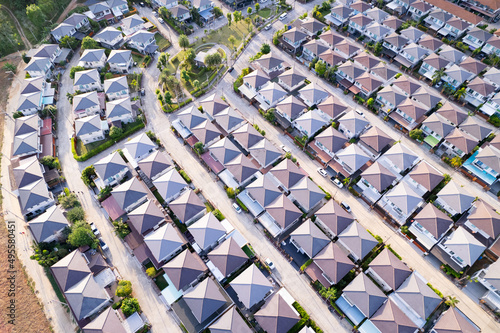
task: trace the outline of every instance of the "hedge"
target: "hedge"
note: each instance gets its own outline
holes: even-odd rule
[[[393,249],[391,249],[393,248],[389,245],[384,246],[390,251],[400,260],[402,260],[402,257]]]
[[[236,201],[237,203],[241,208],[242,209],[246,212],[248,212],[248,209],[239,198],[236,198]]]
[[[184,170],[179,170],[179,173],[188,184],[192,182],[192,181],[189,176],[188,176]]]
[[[164,112],[169,113],[175,111],[180,108],[181,108],[192,101],[192,99],[190,98],[185,101],[180,103],[181,104],[173,104],[169,106],[167,104],[167,107],[164,106],[162,107]]]
[[[126,138],[132,134],[140,130],[145,127],[144,123],[142,121],[138,121],[136,125],[125,131],[118,137],[112,140],[109,139],[94,149],[80,156],[78,156],[76,152],[75,139],[73,136],[71,139],[71,147],[73,155],[76,161],[82,162],[87,160],[96,155],[109,148],[116,142],[118,142]]]

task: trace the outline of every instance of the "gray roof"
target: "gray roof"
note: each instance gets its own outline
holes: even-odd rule
[[[93,13],[95,14],[103,11],[111,9],[108,3],[104,1],[103,2],[99,2],[92,4],[94,5],[89,6],[89,10]]]
[[[475,75],[467,71],[461,67],[455,64],[452,65],[452,66],[447,69],[446,68],[445,74],[460,83],[462,83],[470,79]]]
[[[412,272],[408,266],[395,256],[389,249],[385,248],[370,264],[370,268],[387,283],[389,287],[395,290],[405,281]]]
[[[257,88],[261,87],[267,83],[270,79],[268,75],[262,70],[259,68],[244,76],[243,79],[244,82],[250,84],[252,87]],[[203,105],[203,101],[202,103],[202,107]]]
[[[366,164],[370,159],[370,158],[359,146],[355,144],[351,144],[346,148],[337,153],[336,154],[338,158],[350,168],[350,174],[354,173]]]
[[[202,323],[210,317],[226,304],[226,299],[217,285],[209,276],[182,297],[191,310],[194,316],[199,321],[197,322]]]
[[[306,49],[309,50],[313,54],[317,56],[322,53],[329,49],[329,48],[324,45],[323,43],[318,40],[313,39],[302,46]],[[296,84],[305,79],[305,77],[304,76],[302,80],[298,79],[297,80]],[[293,68],[288,71],[293,71],[294,69]],[[289,86],[291,86],[290,83]]]
[[[365,27],[372,22],[374,20],[366,16],[361,13],[358,13],[350,18],[350,21],[355,23],[362,27]],[[352,4],[351,7],[352,9]]]
[[[452,124],[458,125],[464,121],[468,116],[467,112],[464,111],[455,104],[448,101],[447,101],[445,102],[444,102],[443,106],[436,111],[436,113],[444,117],[449,120]]]
[[[189,13],[189,10],[185,7],[182,5],[178,5],[169,9],[173,16],[174,17],[179,17],[187,13]]]
[[[41,57],[32,57],[30,61],[26,67],[25,66],[25,71],[36,71],[45,72],[47,64],[50,64],[50,60],[49,58]]]
[[[375,22],[366,27],[366,33],[370,32],[379,37],[383,37],[392,31],[392,30],[385,26],[377,22]]]
[[[291,68],[278,76],[278,78],[290,87],[293,87],[298,84],[302,82],[306,79],[306,77],[302,75],[297,71],[293,68]],[[313,52],[318,55],[321,52]],[[308,43],[303,46],[305,47],[310,43]],[[327,48],[323,46],[326,51]],[[319,47],[316,48],[320,49]]]
[[[79,23],[86,19],[87,17],[86,15],[79,13],[73,13],[73,14],[64,20],[63,22],[69,24],[76,26]]]
[[[310,32],[311,33],[315,34],[324,28],[326,25],[316,19],[311,17],[306,17],[308,18],[304,19],[302,25],[301,23],[301,28],[302,28]]]
[[[474,236],[461,226],[460,226],[447,238],[444,244],[448,249],[454,252],[455,256],[459,257],[463,260],[465,265],[472,266],[483,252],[486,248],[483,244],[478,241]]]
[[[267,212],[283,230],[287,228],[301,217],[303,212],[299,210],[295,204],[293,204],[291,200],[282,193],[275,201],[266,207]]]
[[[169,206],[172,211],[182,223],[184,223],[194,217],[199,213],[205,210],[206,208],[200,198],[191,190],[183,192],[183,194],[169,204]]]
[[[54,54],[59,48],[59,44],[42,44],[35,52],[32,57],[39,58],[51,58]]]
[[[75,124],[76,136],[80,136],[91,133],[101,130],[101,122],[99,114],[87,117],[81,118],[75,120]]]
[[[387,298],[383,292],[375,285],[365,273],[361,273],[355,277],[349,285],[344,288],[343,295],[363,313],[367,317],[371,317],[381,306]]]
[[[317,108],[330,117],[334,119],[336,118],[348,109],[348,107],[342,100],[335,96],[331,95],[328,96],[328,97],[317,106]]]
[[[248,149],[255,145],[263,139],[263,136],[250,124],[246,124],[241,127],[232,133],[232,134],[235,139],[243,148]]]
[[[398,72],[390,68],[384,64],[380,63],[371,69],[371,73],[376,75],[380,77],[385,80],[389,80],[395,76]]]
[[[271,52],[263,56],[257,60],[254,61],[261,66],[261,67],[269,70],[280,65],[284,62],[281,58],[276,56]]]
[[[76,27],[72,24],[64,23],[64,22],[60,24],[55,28],[51,31],[52,35],[64,36],[69,35],[70,35],[71,31]]]
[[[340,118],[339,122],[352,133],[358,134],[364,130],[369,123],[370,122],[353,110],[349,112],[341,118]]]
[[[450,46],[451,45],[447,45],[443,47],[439,53],[442,57],[454,63],[460,63],[465,54]]]
[[[115,78],[104,80],[104,89],[107,94],[119,92],[123,90],[129,90],[126,76],[121,76]]]
[[[454,126],[449,123],[445,118],[441,116],[437,113],[434,113],[422,122],[422,125],[424,125],[436,133],[443,137],[446,137],[454,128]]]
[[[430,16],[435,18],[443,22],[446,22],[453,17],[450,13],[439,8],[436,8],[430,12],[429,15]]]
[[[79,61],[90,62],[96,62],[100,61],[105,54],[105,50],[103,49],[85,49],[82,54]]]
[[[253,163],[250,160],[246,155],[240,154],[240,155],[225,165],[227,169],[239,183],[243,182],[253,175],[259,171],[259,168]]]
[[[420,275],[414,272],[405,280],[397,290],[396,294],[400,297],[423,319],[428,318],[441,302],[442,300],[426,283],[420,276]]]
[[[468,117],[464,122],[460,124],[460,128],[475,138],[479,140],[482,140],[486,138],[492,131],[489,127],[485,126],[483,121],[479,121],[477,117]]]
[[[122,36],[122,32],[117,29],[113,27],[108,26],[95,35],[94,38],[97,41],[102,41],[106,42],[109,41],[109,42],[120,36],[121,37]]]
[[[143,30],[139,30],[137,31],[128,37],[129,42],[130,41],[133,41],[137,43],[141,43],[146,44],[153,36],[154,38],[154,33],[152,33],[148,31]],[[155,43],[154,39],[153,42],[154,43]]]
[[[387,158],[396,166],[401,170],[405,170],[411,167],[415,161],[418,157],[413,151],[403,144],[399,143],[390,148],[383,156]]]
[[[56,233],[69,226],[69,224],[62,212],[57,206],[51,206],[46,212],[39,216],[35,219],[28,222],[29,227],[35,239],[38,243],[44,241],[48,238],[52,236]]]
[[[314,103],[318,100],[322,100],[328,97],[329,93],[324,90],[323,88],[316,84],[317,83],[312,82],[301,89],[299,91],[300,96],[302,96],[306,98],[310,101]]]
[[[493,35],[487,31],[479,28],[477,27],[473,27],[467,34],[466,39],[469,35],[474,37],[483,42],[485,42],[490,39]]]
[[[331,30],[327,30],[320,35],[320,39],[325,41],[327,44],[331,45],[335,45],[345,39],[344,38],[344,37],[335,32]],[[333,7],[335,8],[332,8],[332,12],[334,12],[334,9],[337,7]],[[350,8],[347,9],[350,10]]]
[[[500,291],[500,261],[496,261],[496,262],[490,265],[487,269],[487,271],[485,275],[484,274],[484,279],[489,283],[495,288]]]
[[[381,81],[377,78],[368,72],[365,72],[356,79],[356,83],[357,83],[363,88],[366,90],[371,92],[376,90],[380,87],[382,86],[382,81]]]
[[[251,328],[249,328],[245,321],[241,316],[237,310],[237,306],[233,306],[231,309],[226,312],[220,317],[214,323],[209,326],[210,333],[231,333],[235,332],[242,333],[251,333],[253,332]]]
[[[310,110],[294,120],[294,123],[307,131],[309,137],[313,136],[316,133],[324,127],[322,126],[328,125],[327,121],[323,118],[317,110]]]
[[[154,151],[153,153],[149,155],[145,158],[138,162],[138,165],[141,170],[147,177],[151,179],[153,178],[165,170],[173,165],[173,161],[167,155],[163,153],[158,151]]]
[[[269,293],[273,288],[269,281],[257,267],[255,264],[252,264],[247,268],[230,283],[231,286],[238,296],[238,298],[244,305],[248,309],[262,300],[268,292]]]
[[[289,159],[285,159],[270,170],[271,174],[282,184],[288,189],[289,189],[296,184],[305,177],[306,177],[306,173],[299,169],[296,164],[295,164]]]
[[[306,34],[296,27],[293,28],[283,33],[283,38],[287,38],[289,40],[294,43],[298,41],[300,41],[306,38],[307,36],[307,34]]]
[[[424,37],[419,40],[418,44],[434,52],[435,51],[439,49],[444,43],[440,40],[433,37],[429,35],[425,35]]]
[[[207,119],[198,125],[192,128],[191,129],[192,134],[200,141],[205,145],[215,139],[221,136],[221,133],[215,125]]]
[[[414,218],[414,220],[424,227],[428,231],[437,239],[440,239],[441,235],[446,232],[453,223],[450,217],[444,213],[432,204],[427,204]]]
[[[123,183],[117,187],[112,191],[112,194],[120,208],[124,209],[135,203],[143,198],[147,196],[147,191],[145,187],[142,182],[137,179],[138,178],[133,177],[133,178]]]
[[[22,136],[27,134],[36,133],[38,132],[40,123],[40,119],[37,114],[33,114],[35,115],[26,116],[15,119],[14,137],[15,136]]]
[[[460,67],[461,67],[468,71],[476,75],[477,75],[487,68],[489,67],[485,64],[469,56],[465,60],[460,63]]]
[[[395,142],[391,137],[377,126],[373,126],[359,137],[361,142],[371,148],[378,153],[382,152],[386,147],[391,145]]]
[[[123,97],[125,98],[117,99],[112,101],[106,102],[106,114],[107,118],[120,117],[126,115],[130,115],[128,116],[133,117],[132,105],[129,97]]]
[[[260,94],[272,103],[279,100],[283,97],[287,95],[287,93],[278,83],[269,81],[264,87],[263,86],[259,92],[259,94]]]
[[[402,25],[403,23],[404,22],[395,16],[391,15],[390,16],[386,18],[382,23],[392,29],[396,30],[400,28]]]
[[[408,333],[417,331],[417,327],[393,301],[390,299],[369,319],[381,332],[402,333]]]
[[[386,198],[396,205],[406,215],[410,214],[423,200],[421,196],[409,185],[405,182],[399,182],[391,191],[386,194]]]
[[[349,17],[353,11],[353,9],[342,4],[338,4],[331,8],[331,13],[335,13],[344,19],[350,18]]]
[[[65,292],[65,295],[69,305],[78,321],[87,317],[96,309],[103,305],[103,303],[111,303],[108,299],[108,297],[103,288],[99,286],[95,280],[93,275],[90,274]]]
[[[356,79],[364,73],[365,73],[365,70],[358,65],[353,62],[349,61],[346,61],[346,62],[339,66],[338,69],[339,70],[350,77]]]
[[[126,29],[130,29],[140,25],[144,25],[144,21],[139,15],[135,14],[134,15],[127,17],[121,20],[121,25]]]
[[[41,91],[27,94],[21,94],[19,97],[17,111],[21,111],[22,112],[29,109],[38,108],[41,106],[42,98],[42,92]]]
[[[114,176],[124,169],[128,169],[127,165],[123,159],[118,152],[114,152],[94,163],[94,167],[97,174],[101,179],[105,180],[110,177]]]
[[[444,178],[441,172],[440,172],[425,161],[423,161],[416,166],[410,173],[410,177],[425,188],[428,191],[432,191]]]
[[[303,102],[296,97],[292,95],[290,95],[276,105],[276,109],[283,114],[285,114],[289,116],[291,120],[293,120],[297,118],[301,112],[302,112],[306,111],[307,107]]]
[[[184,245],[185,241],[177,230],[172,223],[167,223],[155,231],[148,234],[144,237],[144,241],[148,247],[152,254],[159,263],[169,256],[180,247]]]
[[[368,10],[365,13],[367,16],[379,22],[381,22],[386,19],[389,15],[388,13],[376,7],[373,8]]]
[[[318,254],[324,247],[330,243],[329,238],[309,219],[302,223],[296,230],[291,233],[291,237],[304,251],[311,259]]]
[[[488,80],[496,84],[497,86],[500,85],[500,70],[494,67],[492,67],[484,74],[483,78]]]
[[[381,193],[389,186],[391,185],[396,178],[390,171],[377,161],[363,172],[361,176]]]
[[[428,54],[429,51],[426,49],[417,44],[413,43],[410,44],[406,46],[401,50],[417,59],[418,60],[423,58],[424,56]]]
[[[354,218],[350,213],[346,211],[334,200],[330,200],[315,213],[316,217],[332,231],[334,235],[338,235],[346,229],[353,222]]]
[[[457,308],[451,307],[439,317],[436,323],[433,328],[437,333],[461,333],[465,332],[469,333],[480,332],[480,329],[467,317]]]
[[[217,267],[224,277],[226,277],[232,273],[237,269],[243,265],[249,258],[243,251],[233,238],[231,237],[215,248],[207,255],[209,260]]]
[[[83,255],[80,251],[74,250],[63,258],[53,265],[51,267],[52,272],[62,291],[65,292],[77,283],[89,275],[91,272]]]
[[[224,165],[232,160],[241,154],[241,151],[237,148],[235,144],[226,137],[218,141],[209,147],[210,152],[220,163]]]
[[[328,276],[329,280],[336,284],[352,269],[354,268],[354,265],[341,248],[335,243],[329,242],[327,246],[322,249],[314,258],[314,263],[319,266],[325,275]]]
[[[211,95],[210,95],[202,100],[200,103],[202,107],[204,112],[206,112],[211,115],[214,116],[221,112],[229,107],[229,106],[221,97],[216,95],[216,93],[215,93]],[[265,76],[266,74],[259,70],[255,71],[251,73],[263,73]],[[199,113],[196,113],[197,116],[199,116]],[[194,112],[194,110],[191,111]]]
[[[50,199],[51,199],[47,186],[44,180],[40,179],[23,187],[18,189],[20,203],[23,214],[27,213],[29,209]]]
[[[344,134],[343,134],[334,128],[329,126],[322,132],[315,137],[315,140],[322,144],[323,146],[327,148],[330,152],[335,153],[341,149],[347,141],[347,139]]]
[[[406,75],[402,75],[393,82],[393,86],[397,87],[401,90],[405,92],[409,95],[413,95],[421,86],[420,84],[412,79],[411,79]]]
[[[402,47],[408,43],[408,39],[405,37],[394,32],[384,38],[384,41],[398,48],[398,49]]]
[[[148,200],[129,213],[127,215],[131,223],[138,233],[143,234],[152,229],[157,225],[165,221],[165,216],[157,205],[152,200]]]
[[[192,252],[188,249],[186,249],[164,265],[162,267],[165,272],[174,285],[176,289],[180,291],[193,282],[203,273],[208,270],[202,259],[194,252]]]
[[[494,149],[493,150],[492,145],[488,145],[479,151],[479,152],[476,156],[476,158],[484,164],[491,168],[491,169],[500,171],[500,152],[498,149]]]
[[[23,79],[20,94],[29,94],[37,92],[41,92],[43,90],[43,86],[46,82],[44,77],[37,77],[33,78]]]
[[[257,321],[264,330],[268,333],[282,333],[287,332],[299,321],[300,317],[280,294],[276,293],[266,301],[266,303],[254,316]]]
[[[129,50],[112,50],[108,58],[107,62],[109,63],[113,63],[117,64],[124,63],[128,62],[131,57],[131,51]]]
[[[98,93],[95,91],[90,91],[92,92],[82,93],[84,94],[75,95],[73,99],[73,109],[74,111],[87,109],[97,105],[97,106],[101,105],[99,103]]]
[[[462,213],[467,210],[471,206],[475,199],[466,189],[460,186],[454,181],[450,181],[438,194],[439,198],[444,201],[456,211],[459,213]]]
[[[255,144],[250,148],[248,150],[254,159],[263,167],[265,167],[277,160],[283,153],[268,140],[265,138]]]
[[[43,179],[43,175],[40,164],[36,156],[31,156],[31,157],[21,160],[20,165],[14,168],[13,171],[15,181],[18,188],[20,188],[35,182],[39,180]]]
[[[276,183],[271,178],[271,174],[265,174],[258,178],[253,182],[246,187],[246,189],[251,197],[259,202],[260,205],[265,208],[276,200],[281,194],[280,190],[278,188]]]
[[[151,152],[155,150],[156,146],[149,138],[144,132],[126,142],[124,146],[133,158],[137,158],[147,153],[147,152]]]
[[[121,333],[125,333],[127,332],[114,310],[110,307],[109,307],[100,314],[91,322],[85,325],[83,328],[84,333],[102,333],[106,332]]]
[[[210,212],[188,227],[189,231],[194,238],[194,239],[201,249],[205,250],[216,242],[222,237],[226,234],[226,230],[216,217]]]
[[[470,153],[476,147],[478,143],[478,139],[474,138],[474,137],[458,128],[454,128],[452,132],[445,137],[445,140],[453,145],[458,148],[466,154]]]
[[[378,243],[377,241],[365,228],[355,221],[354,221],[338,235],[339,239],[358,257],[362,260]]]
[[[391,86],[386,86],[376,94],[379,96],[383,98],[387,101],[394,105],[396,107],[397,107],[403,102],[406,100],[407,96],[401,93],[397,90],[395,89]]]
[[[413,41],[417,41],[425,35],[425,33],[418,29],[414,27],[410,27],[406,29],[405,29],[400,32],[401,35]]]

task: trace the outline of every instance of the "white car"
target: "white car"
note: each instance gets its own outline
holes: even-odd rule
[[[331,180],[331,182],[337,186],[337,187],[341,189],[342,187],[343,189],[343,185],[342,183],[339,179],[335,178],[332,177]]]
[[[162,25],[164,22],[164,20],[160,17],[159,16],[158,20]]]
[[[240,206],[236,203],[233,203],[232,205],[234,209],[235,209],[238,214],[242,212],[240,211],[242,211]]]
[[[358,113],[360,116],[365,117],[363,112],[360,110],[357,109],[355,110],[357,114]]]
[[[158,16],[158,12],[154,11],[153,10],[153,14],[156,18]]]
[[[106,243],[104,242],[102,238],[97,239],[99,240],[99,244],[102,250],[104,251],[108,249],[108,247]]]
[[[265,264],[270,268],[268,269],[274,270],[275,268],[275,267],[273,263],[270,259],[271,258],[267,258],[265,261]]]
[[[269,24],[265,26],[264,29],[265,31],[266,29],[266,31],[271,29],[271,25]]]
[[[260,0],[260,3],[266,3],[268,1],[266,0]]]
[[[284,145],[281,145],[281,148],[284,152],[289,153],[292,151]]]
[[[318,168],[317,171],[321,176],[326,177],[328,176],[327,171],[322,168]]]
[[[91,229],[94,234],[95,236],[96,234],[96,236],[100,234],[99,230],[97,228],[93,222],[91,224],[90,222]]]
[[[350,207],[346,202],[342,201],[341,204],[341,205],[346,211],[350,213],[351,212],[351,208]]]

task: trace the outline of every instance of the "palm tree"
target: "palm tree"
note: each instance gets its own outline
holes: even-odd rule
[[[456,306],[460,301],[453,296],[447,296],[446,299],[445,304],[451,307],[456,307]]]
[[[466,93],[466,91],[464,87],[461,88],[455,92],[454,97],[458,100],[460,101],[465,95]]]
[[[434,85],[441,81],[442,78],[445,74],[445,68],[442,68],[436,71],[435,72],[432,77],[432,84]]]

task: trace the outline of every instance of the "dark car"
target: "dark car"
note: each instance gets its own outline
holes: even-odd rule
[[[145,89],[143,88],[140,90],[141,96],[145,96]]]
[[[230,73],[234,70],[234,67],[230,67],[228,70],[229,74]]]
[[[141,2],[139,3],[141,7],[145,7],[145,3],[143,2]]]

